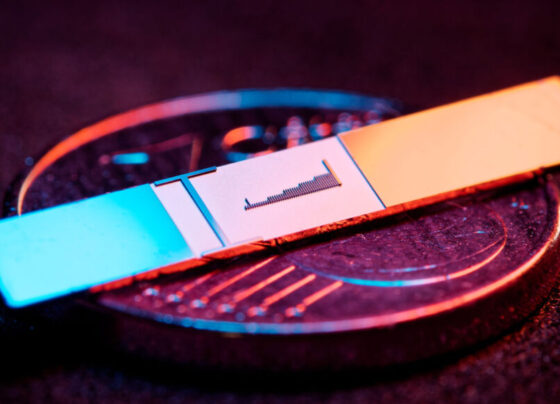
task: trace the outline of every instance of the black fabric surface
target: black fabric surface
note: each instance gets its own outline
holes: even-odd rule
[[[103,117],[161,99],[215,90],[254,87],[298,86],[341,89],[401,99],[411,105],[424,108],[551,75],[560,73],[560,3],[556,2],[375,2],[148,2],[120,2],[3,4],[0,8],[0,191],[4,191],[16,174],[26,167],[26,157],[34,156],[64,136]],[[153,368],[107,352],[94,344],[95,329],[87,330],[88,324],[81,323],[83,342],[55,330],[39,332],[7,316],[2,317],[2,350],[10,353],[1,366],[0,401],[116,402],[191,401],[257,402],[304,401],[343,402],[426,402],[449,401],[476,402],[554,402],[560,398],[560,292],[556,289],[543,307],[525,323],[500,338],[464,352],[400,368],[347,374],[233,377],[229,375],[201,374],[195,369],[175,371],[160,364]],[[17,339],[9,334],[17,327]]]

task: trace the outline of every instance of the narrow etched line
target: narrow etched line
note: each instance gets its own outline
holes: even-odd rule
[[[343,281],[337,281],[322,289],[303,299],[302,303],[307,307],[308,307],[319,300],[323,298],[337,289],[343,285]]]
[[[225,281],[220,283],[209,290],[202,298],[196,299],[191,302],[191,306],[196,307],[204,307],[208,303],[210,298],[216,294],[259,269],[263,267],[269,263],[277,257],[273,256],[251,267],[237,275],[232,277]]]
[[[291,317],[300,316],[304,313],[307,308],[321,299],[325,297],[339,288],[345,283],[341,281],[336,281],[322,289],[308,296],[302,300],[302,302],[295,306],[286,309],[285,313],[287,317]]]
[[[184,297],[186,293],[205,282],[220,271],[216,270],[206,274],[190,282],[185,285],[179,290],[173,293],[167,294],[165,297],[166,302],[171,303],[180,303]]]
[[[260,306],[268,308],[268,307],[289,295],[307,284],[312,281],[316,278],[316,274],[312,274],[290,285],[276,293],[264,299]]]
[[[259,316],[263,316],[268,310],[269,306],[279,301],[307,284],[311,282],[316,278],[316,274],[311,274],[306,277],[288,286],[276,293],[265,298],[259,306],[254,306],[248,309],[247,314],[250,317]]]
[[[183,292],[187,292],[191,290],[195,287],[200,285],[205,282],[217,273],[221,271],[217,270],[212,272],[211,272],[204,275],[191,282],[190,282],[182,287],[181,289]]]
[[[225,313],[232,312],[236,305],[237,304],[262,289],[283,277],[284,276],[293,271],[296,267],[292,265],[269,277],[248,288],[236,293],[230,302],[221,304],[218,307],[218,312]]]
[[[246,289],[235,294],[233,298],[233,303],[238,303],[243,300],[250,296],[284,276],[293,271],[296,267],[292,265],[254,285]]]
[[[195,204],[222,245],[222,246],[226,246],[228,242],[227,238],[223,230],[213,216],[194,186],[190,180],[191,177],[196,176],[197,173],[189,174],[180,178],[183,185]]]
[[[276,257],[272,257],[259,263],[253,266],[239,274],[217,285],[208,291],[206,295],[210,297],[218,293],[227,287],[235,283],[241,279],[249,275],[255,271],[263,267],[274,259]]]

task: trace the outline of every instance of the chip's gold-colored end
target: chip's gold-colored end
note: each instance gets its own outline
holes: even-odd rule
[[[560,164],[560,77],[556,76],[417,113],[339,135],[341,140],[383,202],[388,207],[426,199],[483,184],[521,176],[526,173]]]

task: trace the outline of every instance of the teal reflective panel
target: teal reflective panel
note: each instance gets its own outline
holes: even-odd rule
[[[112,281],[192,258],[194,255],[148,184],[132,188],[0,221],[0,289],[8,305],[19,307],[51,298],[87,289],[92,286]]]

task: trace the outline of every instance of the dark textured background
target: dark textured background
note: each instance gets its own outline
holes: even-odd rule
[[[332,2],[206,1],[51,3],[0,4],[0,192],[25,165],[25,156],[34,156],[60,138],[89,123],[130,108],[174,96],[215,90],[251,87],[299,86],[342,89],[398,98],[414,106],[428,107],[554,74],[560,73],[560,3],[515,1],[477,2]],[[560,292],[556,290],[543,308],[520,327],[501,338],[467,352],[385,372],[361,372],[350,377],[304,378],[299,382],[278,380],[232,383],[217,377],[208,381],[194,373],[172,378],[169,373],[140,369],[118,359],[93,353],[89,345],[67,353],[61,348],[27,354],[13,373],[9,363],[2,363],[0,400],[113,401],[180,401],[191,400],[240,402],[263,401],[365,401],[390,400],[406,402],[465,401],[553,401],[560,399]],[[22,344],[14,344],[13,352],[30,351]]]

